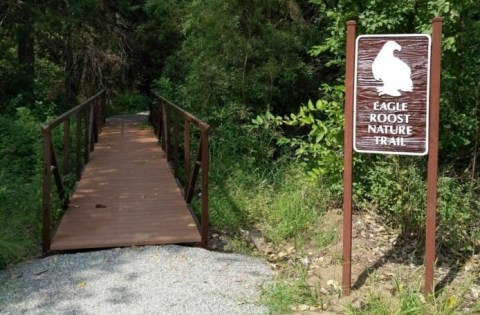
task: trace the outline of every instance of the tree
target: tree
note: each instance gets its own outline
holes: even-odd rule
[[[258,112],[270,105],[275,112],[285,112],[298,106],[298,99],[307,99],[309,94],[315,94],[314,82],[315,66],[307,51],[316,38],[316,29],[306,21],[298,1],[265,1],[247,0],[230,2],[211,0],[209,1],[192,1],[185,6],[185,15],[182,21],[182,32],[186,35],[180,49],[167,61],[164,76],[170,79],[178,86],[183,86],[183,102],[197,109],[208,111],[212,107],[219,108],[234,103],[246,105],[249,109]],[[301,5],[308,6],[302,0]]]

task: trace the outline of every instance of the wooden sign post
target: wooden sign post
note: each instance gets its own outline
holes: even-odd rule
[[[429,154],[428,165],[428,185],[425,260],[425,294],[432,293],[434,281],[436,212],[437,201],[438,145],[441,54],[441,38],[442,18],[434,18],[432,22],[432,40],[428,34],[404,35],[361,35],[355,41],[356,25],[354,21],[347,22],[346,84],[345,107],[344,187],[343,263],[342,276],[343,295],[350,295],[351,279],[352,228],[352,182],[353,178],[352,163],[353,150],[362,153],[375,153],[419,156]]]

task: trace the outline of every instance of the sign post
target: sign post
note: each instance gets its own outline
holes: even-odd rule
[[[438,144],[441,54],[441,40],[442,18],[434,18],[432,22],[432,38],[424,34],[376,35],[362,35],[355,40],[355,21],[347,21],[346,87],[345,102],[344,190],[343,260],[342,279],[343,295],[350,295],[351,279],[352,228],[352,147],[356,152],[420,156],[428,154],[428,185],[425,260],[425,294],[432,294],[434,279],[438,160]]]
[[[350,294],[351,280],[351,266],[352,244],[352,195],[353,167],[352,163],[353,147],[353,104],[354,74],[355,43],[356,21],[347,21],[347,35],[346,74],[345,108],[344,153],[344,188],[343,221],[343,254],[342,277],[342,287],[343,295],[347,296]]]
[[[424,291],[426,295],[432,294],[434,286],[434,275],[436,240],[435,242],[436,232],[436,218],[437,196],[438,158],[439,121],[440,93],[441,65],[441,48],[442,26],[443,20],[440,16],[432,20],[432,63],[430,71],[431,81],[431,91],[430,97],[431,101],[430,118],[429,149],[428,164],[427,187],[426,233],[425,252],[425,276]]]

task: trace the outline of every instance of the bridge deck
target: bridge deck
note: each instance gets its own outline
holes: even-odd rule
[[[201,238],[197,224],[186,204],[166,161],[162,151],[152,130],[140,123],[130,119],[120,119],[106,123],[88,163],[72,197],[68,208],[60,222],[52,241],[51,250],[63,250],[177,243],[199,243]]]

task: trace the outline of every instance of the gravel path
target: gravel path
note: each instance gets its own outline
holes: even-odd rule
[[[183,314],[268,314],[268,309],[258,304],[260,286],[271,279],[273,273],[262,260],[245,256],[206,251],[205,249],[170,245],[127,248],[57,255],[24,263],[5,271],[0,271],[0,314]]]

